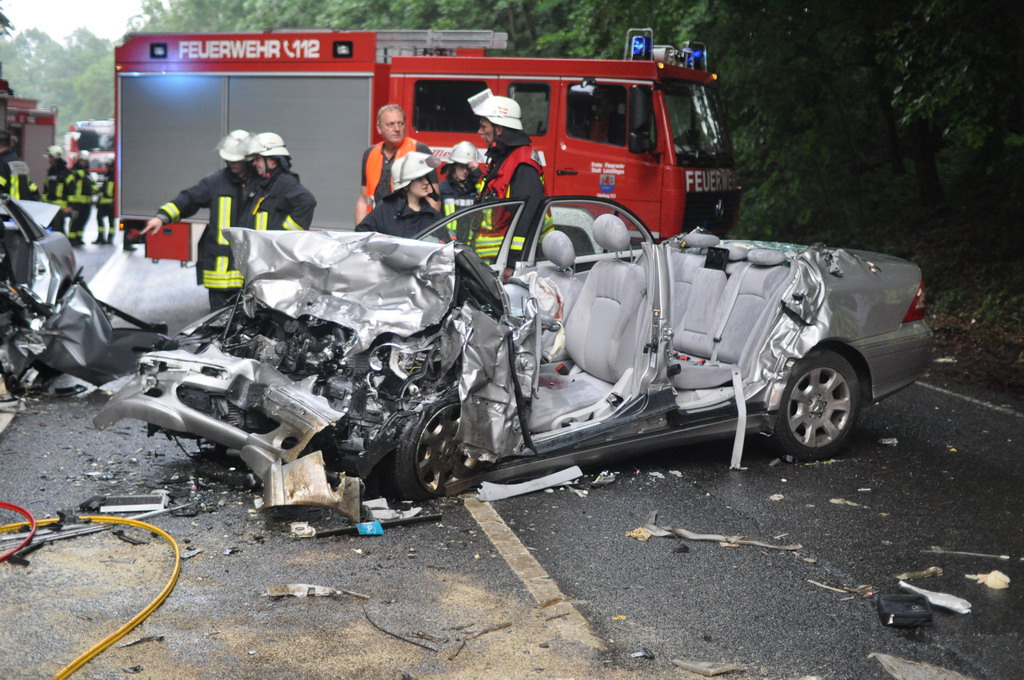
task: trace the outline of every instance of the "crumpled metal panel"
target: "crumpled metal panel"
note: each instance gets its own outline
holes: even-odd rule
[[[468,304],[462,306],[453,322],[463,339],[462,356],[462,370],[458,386],[462,410],[457,437],[463,442],[467,455],[485,461],[494,462],[516,451],[524,440],[518,415],[516,397],[508,354],[507,336],[511,334],[516,350],[534,341],[533,323],[522,323],[506,315],[499,322]],[[532,384],[533,364],[516,361],[517,370],[524,395],[528,395]]]
[[[356,335],[351,352],[366,350],[375,338],[387,332],[406,337],[440,321],[453,300],[455,285],[454,244],[434,244],[370,233],[311,231],[261,231],[231,228],[225,230],[237,263],[247,282],[247,292],[263,303],[294,318],[309,315],[353,329]]]

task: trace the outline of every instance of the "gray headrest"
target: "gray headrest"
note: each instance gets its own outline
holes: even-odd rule
[[[553,231],[544,236],[541,246],[544,256],[560,269],[568,269],[573,267],[575,263],[575,250],[571,240],[568,235],[560,231]]]
[[[747,259],[753,264],[761,266],[773,266],[781,264],[787,259],[783,252],[769,249],[754,249],[748,252]]]
[[[693,231],[685,236],[684,242],[686,247],[691,247],[704,248],[717,246],[720,242],[719,237],[709,233]]]
[[[741,261],[748,258],[748,256],[750,249],[742,245],[736,244],[731,244],[724,246],[729,250],[728,259],[731,262]]]
[[[621,218],[611,214],[605,214],[598,217],[593,224],[593,234],[596,241],[604,250],[614,252],[625,251],[629,249],[630,238],[628,230]]]

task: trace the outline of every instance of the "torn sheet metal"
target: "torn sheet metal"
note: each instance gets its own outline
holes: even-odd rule
[[[490,502],[509,498],[568,483],[582,476],[582,471],[577,465],[563,470],[525,482],[510,484],[499,484],[487,482],[481,483],[477,498],[483,502]]]
[[[939,607],[962,614],[970,614],[972,607],[970,602],[962,598],[945,593],[937,592],[923,589],[912,585],[901,580],[899,583],[900,588],[904,589],[923,596],[934,606]]]
[[[321,451],[315,451],[283,465],[277,460],[271,466],[264,480],[264,497],[265,507],[289,505],[301,505],[331,508],[336,510],[346,517],[355,521],[360,520],[360,502],[361,484],[360,479],[341,474],[339,484],[333,487],[327,480],[323,457]]]
[[[969,677],[953,671],[931,664],[913,661],[881,653],[872,653],[867,656],[877,660],[890,675],[897,680],[974,680]]]
[[[225,230],[237,263],[247,282],[246,290],[263,303],[294,318],[309,315],[353,329],[357,337],[352,351],[364,351],[380,334],[392,332],[404,338],[441,321],[453,298],[455,285],[455,252],[453,243],[441,245],[394,238],[374,233],[326,231],[264,231],[230,228]],[[246,302],[251,314],[252,299]]]

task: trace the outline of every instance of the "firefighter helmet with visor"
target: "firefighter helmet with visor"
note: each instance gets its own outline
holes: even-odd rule
[[[467,99],[474,114],[488,120],[494,125],[523,131],[521,107],[515,100],[507,97],[493,95],[489,88]]]
[[[237,129],[227,134],[220,142],[217,147],[217,152],[224,161],[229,162],[233,162],[244,161],[247,155],[252,154],[254,141],[253,136],[246,130]]]
[[[290,157],[291,155],[285,145],[282,137],[276,133],[268,132],[256,134],[257,149],[253,154],[268,157],[278,157],[283,156]]]
[[[391,168],[392,184],[393,192],[408,186],[414,180],[428,175],[439,165],[436,157],[430,154],[419,152],[411,152],[395,161]]]
[[[467,165],[472,162],[479,162],[479,155],[476,147],[471,141],[461,141],[452,150],[447,159],[447,163],[451,164],[456,163]]]

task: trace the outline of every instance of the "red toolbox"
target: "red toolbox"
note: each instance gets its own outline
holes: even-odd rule
[[[156,260],[162,259],[177,260],[184,262],[195,260],[197,255],[192,237],[193,223],[170,223],[160,228],[157,232],[146,236],[146,257]],[[205,225],[200,224],[195,227],[198,237]]]

